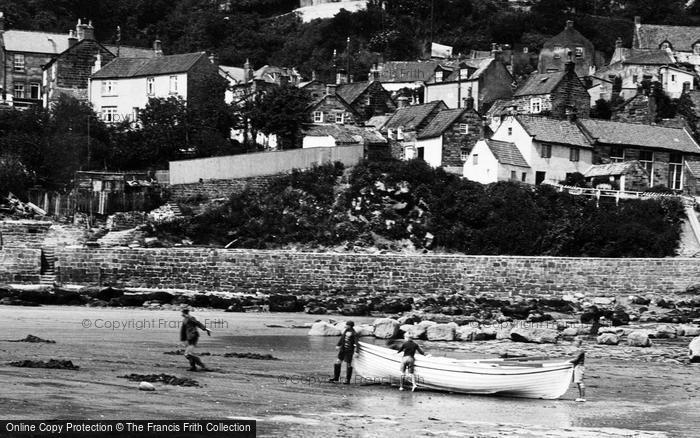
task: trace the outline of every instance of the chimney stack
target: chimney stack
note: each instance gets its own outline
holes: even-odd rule
[[[0,12],[0,32],[4,32],[4,22],[5,24],[4,14],[3,12]]]
[[[315,70],[312,70],[311,75],[311,81],[317,81],[317,74]]]
[[[77,37],[76,32],[75,30],[69,30],[68,42],[69,46],[70,47],[74,46],[78,41]]]
[[[161,40],[157,39],[156,39],[153,44],[153,48],[155,56],[157,57],[161,57],[163,56],[162,45]]]
[[[466,99],[465,97],[464,102],[465,102],[464,107],[468,110],[473,110],[474,108],[474,98],[471,96],[471,88],[469,92],[470,94]]]
[[[577,118],[577,111],[575,107],[570,105],[568,105],[565,110],[566,119],[570,122],[574,122]]]
[[[635,15],[634,20],[635,27],[637,27],[641,26],[642,22],[641,21],[641,16],[636,16]]]
[[[618,36],[615,42],[615,48],[618,49],[622,48],[622,38]]]
[[[208,57],[210,61],[213,65],[217,67],[219,66],[219,62],[218,55],[215,53],[210,53]]]
[[[91,21],[86,24],[85,25],[80,18],[76,26],[77,36],[78,42],[86,39],[91,40],[95,40],[94,33],[94,28]]]
[[[246,84],[252,80],[254,75],[254,72],[250,63],[248,59],[247,58],[244,64],[243,68],[244,70],[243,83]]]
[[[408,106],[409,98],[405,96],[399,96],[397,100],[397,108],[403,108]]]
[[[348,73],[343,70],[339,70],[336,74],[336,84],[344,84],[348,83]]]
[[[337,84],[334,84],[330,83],[326,85],[326,96],[333,96],[336,94]]]
[[[572,20],[567,20],[566,23],[566,29],[573,29],[574,25],[574,21]]]

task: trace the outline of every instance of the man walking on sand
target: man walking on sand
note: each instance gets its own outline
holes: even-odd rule
[[[336,347],[339,351],[336,362],[334,365],[334,377],[328,380],[332,383],[337,383],[340,377],[342,362],[346,362],[346,379],[343,384],[349,384],[351,380],[353,370],[352,366],[352,362],[357,340],[357,334],[354,329],[354,321],[348,321]]]
[[[415,353],[418,352],[422,355],[425,355],[419,345],[412,340],[412,336],[407,332],[405,335],[405,341],[398,350],[397,354],[404,353],[401,365],[401,370],[402,374],[400,380],[400,385],[399,390],[403,392],[404,388],[403,385],[406,378],[406,373],[410,376],[412,384],[412,391],[415,391],[417,386],[415,380],[414,370],[415,366]]]
[[[204,370],[208,370],[202,362],[200,358],[195,354],[195,350],[199,337],[198,329],[205,330],[210,337],[212,332],[194,317],[190,315],[190,309],[183,307],[182,312],[183,320],[180,332],[181,341],[185,342],[185,356],[190,364],[189,371],[197,371],[197,364]]]
[[[576,357],[570,361],[574,366],[573,378],[573,382],[577,385],[579,393],[579,397],[574,401],[579,402],[585,402],[585,386],[583,382],[583,377],[585,369],[584,366],[585,357],[585,353],[581,347],[582,341],[580,338],[575,341],[575,345],[577,349],[575,353]]]

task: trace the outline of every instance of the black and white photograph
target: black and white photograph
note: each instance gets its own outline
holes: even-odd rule
[[[123,437],[147,438],[238,437],[693,438],[700,431],[700,0],[0,0],[0,438]]]

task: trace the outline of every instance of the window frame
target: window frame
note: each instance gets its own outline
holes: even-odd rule
[[[178,94],[179,90],[178,89],[178,75],[170,75],[169,78],[169,94]]]
[[[552,145],[548,143],[541,143],[540,154],[541,158],[551,158],[552,154]]]
[[[323,123],[324,118],[323,115],[324,114],[323,111],[314,111],[313,115],[314,123]]]
[[[674,190],[683,190],[683,164],[684,158],[682,153],[669,153],[668,172],[668,187]],[[674,158],[674,156],[679,157],[678,161],[672,161]]]
[[[436,71],[435,72],[435,82],[443,82],[444,78],[443,79],[444,73],[442,70],[438,70]]]
[[[102,106],[100,110],[103,122],[107,124],[113,124],[117,123],[117,106]]]
[[[479,161],[478,159],[479,155],[477,154],[472,154],[472,165],[476,166],[476,165],[480,164],[477,162]]]
[[[530,112],[533,114],[540,114],[542,111],[542,98],[531,98],[530,101]]]
[[[19,82],[15,82],[13,85],[13,97],[16,98],[22,99],[26,98],[26,88],[24,83]]]
[[[576,162],[580,161],[580,149],[577,147],[573,147],[571,148],[570,149],[570,154],[569,161],[574,162]]]
[[[466,123],[460,123],[458,127],[459,131],[460,134],[464,135],[468,135],[469,133],[469,125]]]
[[[625,161],[625,148],[622,146],[611,146],[609,157],[612,163],[613,162],[621,162]],[[617,154],[619,151],[619,155]]]
[[[652,187],[654,179],[654,165],[655,155],[653,151],[640,150],[639,161],[642,166],[649,174],[649,186]],[[650,154],[650,157],[647,157],[646,154]]]
[[[26,59],[24,54],[20,53],[16,53],[14,54],[13,55],[13,70],[16,71],[25,71],[26,67]]]
[[[37,83],[38,82],[33,82],[29,84],[29,98],[37,100],[41,99],[41,84]],[[36,97],[33,96],[33,92],[34,88],[36,91]]]
[[[101,83],[101,95],[104,96],[116,96],[117,94],[117,85],[116,87],[117,82],[113,80],[102,80]]]
[[[146,82],[146,89],[147,95],[151,96],[155,95],[155,77],[147,77]]]
[[[585,50],[584,52],[584,47],[580,46],[576,46],[574,52],[574,57],[579,59],[584,57],[584,56]]]

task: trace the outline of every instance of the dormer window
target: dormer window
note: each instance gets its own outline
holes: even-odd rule
[[[398,140],[402,140],[404,139],[403,128],[401,127],[400,126],[397,130],[397,138]]]
[[[443,80],[443,72],[442,70],[438,70],[436,71],[435,72],[435,82],[442,82]]]
[[[323,121],[323,112],[321,111],[315,111],[313,115],[314,119],[314,123],[322,123]]]
[[[388,128],[387,132],[387,136],[391,139],[395,139],[394,132],[395,131],[391,128]]]
[[[537,114],[541,113],[542,109],[542,99],[540,98],[532,98],[530,102],[530,112],[533,114]]]
[[[459,72],[460,78],[460,79],[465,80],[469,78],[469,72],[467,68],[460,68]]]
[[[579,46],[575,48],[575,57],[578,58],[582,58],[584,55],[584,48]]]

